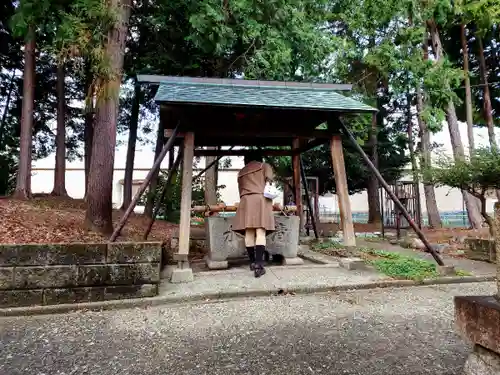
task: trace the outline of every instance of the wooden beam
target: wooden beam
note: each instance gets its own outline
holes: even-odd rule
[[[304,145],[297,150],[297,154],[301,154],[321,145],[327,143],[331,136],[331,134],[330,134],[327,139],[323,138],[317,138],[309,141]]]
[[[258,131],[254,132],[248,131],[239,131],[234,129],[232,130],[220,130],[220,136],[226,138],[233,138],[231,137],[243,138],[247,137],[252,138],[303,138],[308,139],[319,138],[329,140],[331,136],[331,132],[324,130],[320,130],[297,132],[271,131]],[[201,130],[196,130],[197,137],[204,137],[217,138],[219,135],[211,129],[205,131]],[[164,137],[168,138],[172,133],[173,129],[165,129]],[[180,138],[184,137],[185,132],[181,132],[177,135]]]
[[[181,198],[180,213],[179,236],[179,248],[178,253],[186,256],[189,252],[190,242],[190,232],[191,210],[192,190],[194,146],[194,133],[186,133],[184,140],[184,148],[182,170],[182,179]]]
[[[355,236],[351,208],[348,190],[345,166],[342,143],[341,136],[339,135],[334,135],[331,140],[331,155],[336,187],[336,192],[338,199],[341,220],[344,242],[344,246],[348,247],[352,247],[356,246]]]
[[[253,151],[247,149],[231,150],[212,150],[198,149],[194,151],[194,156],[243,156]],[[261,149],[261,153],[265,156],[289,156],[292,154],[292,150],[288,149]]]
[[[292,149],[294,150],[294,154],[292,156],[293,180],[294,194],[295,204],[297,208],[297,214],[300,219],[300,233],[302,233],[304,224],[301,190],[301,183],[300,160],[300,155],[297,151],[300,147],[300,139],[297,138],[293,140]]]

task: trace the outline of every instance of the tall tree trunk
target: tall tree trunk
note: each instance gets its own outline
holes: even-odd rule
[[[24,58],[25,61],[23,83],[23,95],[21,121],[20,150],[16,187],[13,196],[18,199],[27,199],[31,198],[31,164],[32,142],[33,118],[35,86],[35,50],[36,46],[34,26],[30,26],[28,32],[27,40],[25,45]]]
[[[57,196],[67,196],[67,193],[65,185],[66,161],[66,147],[65,140],[66,136],[65,121],[65,68],[63,63],[59,63],[57,67],[57,122],[56,145],[55,167],[54,174],[54,185],[52,195]]]
[[[468,136],[469,148],[470,155],[472,155],[475,146],[473,130],[473,115],[471,85],[470,81],[469,60],[469,55],[466,34],[466,26],[463,22],[461,25],[461,39],[463,59],[464,82],[465,84],[465,106],[466,112],[467,132]]]
[[[479,59],[480,67],[481,81],[483,85],[483,90],[484,104],[483,108],[484,112],[484,117],[486,121],[488,132],[489,142],[492,149],[496,150],[498,148],[495,137],[494,125],[494,121],[492,111],[491,97],[489,87],[488,77],[488,73],[484,53],[484,48],[481,36],[477,36],[479,51]]]
[[[134,170],[134,161],[136,146],[138,127],[141,92],[139,84],[136,82],[135,86],[133,104],[132,102],[131,115],[129,129],[128,145],[124,180],[123,203],[121,209],[126,210],[130,204],[132,199],[133,172]]]
[[[84,155],[85,177],[85,201],[88,193],[88,185],[90,169],[92,149],[94,128],[94,122],[93,93],[91,93],[91,87],[93,79],[92,73],[89,66],[87,65],[85,88],[86,103],[85,107],[84,128]]]
[[[477,36],[479,51],[480,72],[481,76],[481,81],[484,86],[483,89],[484,106],[483,109],[488,131],[489,142],[492,150],[498,150],[498,146],[495,137],[494,122],[492,110],[491,97],[489,88],[488,73],[484,53],[484,48],[481,36]],[[498,201],[500,201],[500,190],[497,190],[496,193]]]
[[[415,193],[418,199],[418,203],[416,208],[417,212],[417,217],[421,225],[421,219],[422,215],[420,201],[420,180],[418,171],[418,167],[416,158],[414,145],[413,126],[412,101],[410,92],[407,95],[407,123],[408,145],[410,157],[412,172],[412,179],[415,184]]]
[[[434,186],[433,184],[429,182],[428,172],[431,168],[431,151],[430,132],[422,116],[423,108],[423,100],[420,88],[417,88],[417,101],[416,105],[417,109],[417,119],[419,127],[420,139],[421,139],[420,152],[421,156],[420,160],[424,187],[424,193],[426,204],[428,223],[430,228],[438,229],[442,227],[442,222],[437,204]]]
[[[146,202],[145,210],[144,212],[147,217],[152,217],[154,207],[155,193],[157,189],[158,183],[159,169],[152,178]],[[165,125],[163,121],[159,122],[155,151],[155,160],[157,159],[164,145],[165,141],[165,135],[164,137],[165,129]]]
[[[416,98],[417,122],[419,127],[420,145],[420,168],[422,175],[422,179],[424,187],[424,193],[429,227],[436,229],[442,228],[442,222],[437,204],[434,186],[429,180],[429,172],[432,166],[431,163],[431,134],[426,122],[424,120],[422,116],[424,105],[421,87],[416,87]],[[423,51],[423,59],[428,61],[428,34],[425,30],[422,47]]]
[[[205,173],[205,185],[204,187],[205,203],[209,205],[213,205],[217,203],[216,186],[216,175],[217,171],[216,164],[209,169]],[[216,156],[208,156],[204,159],[206,164],[205,167],[212,163],[216,160]],[[208,150],[216,150],[218,147],[207,147]]]
[[[95,126],[88,185],[87,208],[85,222],[87,228],[105,234],[112,233],[113,228],[112,219],[112,205],[113,173],[116,138],[116,128],[119,100],[119,94],[128,26],[128,22],[130,14],[131,0],[111,0],[110,5],[117,15],[117,21],[110,33],[106,46],[106,55],[109,59],[112,76],[107,78],[103,83],[103,87],[97,100]]]
[[[464,159],[465,155],[460,133],[454,102],[450,100],[445,109],[446,117],[449,129],[450,136],[454,159],[458,161]],[[463,189],[462,194],[466,206],[470,224],[475,229],[481,228],[483,222],[479,207],[479,203],[477,199],[465,191]],[[443,50],[438,29],[434,21],[429,21],[428,25],[429,25],[433,51],[436,58],[439,61],[443,59]]]
[[[380,208],[379,191],[379,184],[377,179],[372,172],[370,176],[367,187],[368,211],[368,223],[373,224],[380,225],[382,221]],[[378,129],[377,124],[378,126],[379,121],[378,117],[381,112],[379,107],[379,111],[377,115],[373,115],[369,136],[370,158],[373,164],[378,168],[378,143],[377,139]]]
[[[12,93],[14,87],[16,70],[14,69],[11,77],[8,91],[4,109],[0,125],[0,151],[4,150],[3,149],[2,145],[5,126],[7,118],[9,111],[10,104]]]

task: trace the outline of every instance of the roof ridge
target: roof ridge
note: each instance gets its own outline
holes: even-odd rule
[[[200,85],[228,86],[231,87],[250,87],[265,88],[269,87],[274,88],[285,88],[290,89],[294,88],[299,89],[318,89],[324,91],[351,91],[353,85],[349,84],[319,83],[315,82],[276,81],[219,78],[182,77],[170,76],[143,75],[138,75],[137,78],[138,82],[147,83],[167,84]]]

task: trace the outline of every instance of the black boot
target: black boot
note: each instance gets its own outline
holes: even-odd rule
[[[266,271],[264,267],[264,262],[265,246],[261,245],[257,245],[255,248],[255,260],[256,258],[254,273],[255,277],[258,278],[265,274],[267,272]]]
[[[249,260],[250,260],[250,270],[252,270],[252,272],[255,268],[256,257],[255,252],[255,248],[253,247],[246,247],[247,252]]]

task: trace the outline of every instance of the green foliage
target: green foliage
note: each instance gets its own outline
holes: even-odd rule
[[[244,73],[245,77],[257,79],[294,79],[300,70],[300,76],[317,76],[319,67],[325,60],[332,48],[331,39],[327,33],[319,27],[325,12],[326,0],[278,0],[257,2],[246,0],[228,1],[208,0],[203,2],[198,2],[189,20],[192,29],[187,39],[205,53],[221,58],[228,74]]]
[[[333,241],[325,241],[323,242],[315,242],[311,243],[311,246],[312,250],[319,251],[329,249],[343,249],[344,247],[341,243]]]
[[[371,249],[364,249],[364,252],[368,254],[372,257],[368,262],[378,270],[388,276],[399,279],[420,280],[437,277],[438,274],[435,263],[426,260],[405,256],[398,253]]]
[[[482,199],[489,190],[493,190],[500,189],[500,151],[489,148],[477,148],[470,157],[463,160],[454,161],[449,158],[444,157],[437,163],[437,167],[433,169],[431,174],[434,182],[438,185],[447,186],[462,189],[467,191],[478,198]]]
[[[0,196],[5,196],[10,194],[13,190],[15,186],[15,175],[17,168],[17,162],[13,154],[4,154],[0,152],[0,164],[3,168],[0,168]]]
[[[167,189],[165,196],[162,202],[158,216],[169,222],[178,223],[180,218],[181,191],[182,185],[182,175],[178,173],[172,178],[170,186]],[[202,178],[195,180],[192,184],[192,205],[205,205],[205,190]],[[138,204],[143,205],[146,203],[148,197],[152,194],[154,195],[156,200],[160,195],[167,177],[167,172],[161,171],[156,191],[153,193],[148,193],[141,198]],[[217,186],[217,198],[220,199],[220,189],[226,188],[224,184]]]
[[[407,155],[405,155],[406,141],[404,134],[395,127],[386,126],[377,133],[379,170],[387,181],[395,181],[400,177],[409,160]],[[330,145],[326,144],[313,149],[302,155],[304,167],[307,176],[317,177],[319,181],[319,194],[330,192],[335,193],[335,183],[331,159]],[[353,194],[366,189],[371,173],[359,153],[347,139],[343,139],[344,155],[349,193]],[[266,161],[272,165],[278,178],[282,183],[292,175],[291,157],[267,157]],[[365,141],[368,137],[368,131],[371,121],[369,117],[360,117],[349,123],[349,127],[357,130],[353,132],[360,144],[365,144],[366,152],[369,152],[369,145]]]
[[[370,262],[377,270],[388,276],[399,279],[422,280],[428,278],[438,277],[438,275],[435,264],[424,260],[407,257],[403,257],[396,259],[382,259],[374,260]]]

